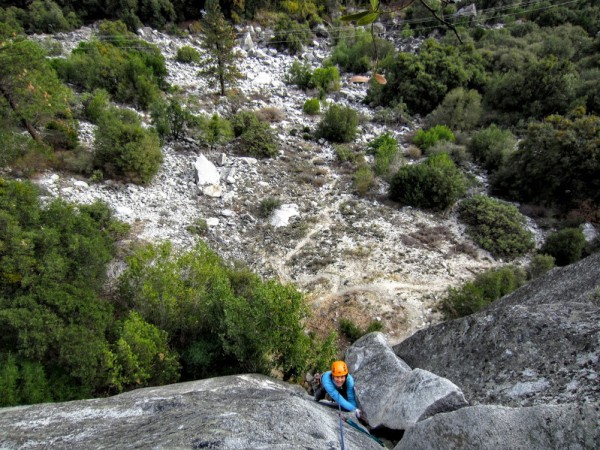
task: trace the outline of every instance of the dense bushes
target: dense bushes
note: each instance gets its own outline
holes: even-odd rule
[[[440,104],[448,92],[457,87],[472,88],[482,87],[485,79],[483,58],[469,45],[458,46],[441,44],[429,38],[422,46],[418,54],[407,53],[403,52],[387,58],[381,62],[381,69],[386,75],[388,83],[384,85],[372,84],[369,89],[366,101],[376,105],[389,106],[399,102],[404,102],[412,113],[427,114]]]
[[[301,323],[308,312],[301,294],[292,287],[269,281],[263,282],[255,275],[243,270],[232,270],[204,245],[200,244],[190,251],[182,253],[175,252],[168,243],[159,246],[141,248],[128,259],[129,267],[122,276],[120,291],[128,307],[137,310],[145,320],[168,332],[171,344],[182,356],[183,370],[187,378],[233,373],[237,371],[269,373],[273,369],[278,369],[289,375],[300,375],[310,357],[310,339],[303,331]]]
[[[181,46],[177,51],[175,58],[178,62],[185,63],[196,63],[200,62],[200,53],[194,48],[190,46]]]
[[[309,27],[307,23],[300,23],[285,16],[284,15],[276,24],[274,28],[274,36],[271,41],[271,44],[281,50],[287,50],[292,54],[297,54],[302,50],[303,46],[309,43],[312,35]]]
[[[331,104],[327,109],[317,127],[317,135],[335,143],[342,143],[351,142],[356,136],[358,124],[358,113],[350,107],[340,106],[336,104]]]
[[[390,183],[389,194],[391,199],[397,201],[401,204],[435,210],[444,210],[453,205],[466,191],[466,180],[454,163],[447,154],[441,153],[428,158],[424,163],[404,166],[395,174]]]
[[[441,302],[440,308],[442,312],[447,320],[465,316],[476,312],[484,308],[494,301],[512,292],[525,283],[525,272],[521,269],[509,266],[503,268],[490,270],[482,273],[476,276],[475,280],[466,283],[458,288],[450,288]]]
[[[162,162],[162,155],[159,134],[153,129],[146,129],[142,126],[141,121],[137,113],[133,111],[114,107],[109,109],[101,116],[95,134],[94,159],[94,165],[110,177],[117,177],[134,183],[145,184],[149,183],[157,172]]]
[[[441,103],[426,118],[426,123],[430,128],[439,125],[444,125],[451,129],[455,130],[468,131],[474,129],[480,122],[483,109],[481,105],[481,95],[474,89],[469,90],[459,87],[448,92]]]
[[[460,219],[468,225],[468,233],[479,246],[488,251],[495,257],[512,258],[522,255],[533,249],[534,245],[532,233],[526,229],[526,219],[513,205],[482,195],[476,195],[462,202],[459,209]]]
[[[548,236],[540,251],[553,257],[558,266],[564,266],[578,261],[581,259],[583,251],[586,245],[586,241],[583,232],[578,228],[565,228]]]
[[[600,204],[600,147],[597,142],[600,137],[600,117],[591,115],[570,118],[559,116],[550,116],[543,121],[531,124],[517,151],[511,154],[503,168],[492,179],[493,192],[520,201],[558,207],[563,210],[582,208],[586,203],[596,207]]]
[[[272,157],[276,155],[278,151],[278,140],[273,130],[268,123],[259,121],[255,114],[249,111],[242,111],[233,116],[231,120],[235,137],[238,139],[239,151],[244,155],[256,157]]]
[[[130,103],[145,109],[156,99],[161,89],[166,87],[166,77],[167,73],[164,58],[157,47],[137,38],[126,30],[125,25],[121,22],[103,22],[100,27],[99,40],[92,40],[88,42],[81,42],[68,59],[57,59],[53,61],[60,76],[66,81],[88,91],[100,88],[110,93],[114,100],[121,102]]]
[[[367,72],[373,68],[373,62],[378,59],[382,60],[389,55],[393,54],[395,50],[393,44],[389,41],[376,37],[374,46],[373,38],[370,32],[364,30],[349,28],[351,29],[342,29],[336,45],[333,50],[330,58],[333,64],[339,66],[343,71],[355,73],[363,73]]]
[[[474,133],[467,147],[468,150],[475,160],[481,164],[481,166],[489,172],[494,172],[503,166],[510,154],[514,152],[516,145],[516,139],[510,131],[501,129],[495,125],[490,125],[489,127],[480,130]]]
[[[85,397],[109,389],[113,375],[119,370],[112,365],[111,344],[107,337],[114,323],[111,305],[98,297],[106,277],[106,265],[113,255],[115,238],[123,232],[124,228],[112,220],[110,210],[102,203],[76,207],[55,199],[44,207],[39,202],[35,188],[30,184],[0,180],[0,215],[3,250],[0,260],[0,324],[3,332],[0,338],[0,359],[4,360],[0,382],[0,404],[4,406],[23,402],[44,401],[59,401]]]
[[[452,132],[447,126],[443,125],[437,125],[428,130],[424,130],[422,129],[418,130],[413,139],[413,143],[418,146],[423,150],[426,151],[435,144],[440,141],[443,140],[451,142],[455,142],[456,138]]]

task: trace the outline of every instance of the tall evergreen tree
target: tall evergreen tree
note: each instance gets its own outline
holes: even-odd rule
[[[226,20],[221,11],[218,0],[207,0],[206,5],[206,12],[202,22],[203,39],[201,44],[207,55],[206,59],[203,62],[205,67],[198,74],[208,77],[210,81],[218,83],[220,91],[220,95],[224,96],[226,92],[225,89],[227,84],[233,84],[237,79],[241,78],[241,74],[235,63],[241,58],[239,54],[233,50],[235,45],[235,33],[233,28]]]

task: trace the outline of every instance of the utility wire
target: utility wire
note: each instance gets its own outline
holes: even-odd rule
[[[477,12],[478,17],[474,17],[474,22],[480,24],[479,20],[486,18],[481,16],[491,13],[517,9],[518,11],[508,13],[494,16],[493,19],[501,19],[554,8],[580,2],[585,0],[570,0],[548,5],[546,0],[534,0],[518,5],[509,5],[484,9]],[[338,38],[343,38],[354,37],[357,28],[346,26],[344,27],[333,27],[329,30],[334,33],[339,30]],[[403,20],[402,24],[415,24],[431,22],[435,19],[429,17]],[[106,36],[98,39],[99,41],[109,43],[123,41],[127,41],[128,38]],[[152,49],[151,44],[143,46],[117,46],[121,49],[130,49],[145,50]],[[285,44],[293,41],[285,39],[283,40],[272,40],[268,42],[271,44]],[[304,34],[306,31],[289,31],[287,35],[295,35]],[[422,30],[435,29],[441,26],[437,24],[432,26],[419,28]],[[388,36],[394,37],[400,34],[401,30],[397,32],[387,32]],[[272,33],[263,33],[260,38],[264,38],[272,35]],[[456,14],[447,15],[448,19],[457,18]],[[238,38],[246,34],[246,32],[235,33]],[[539,4],[543,6],[525,9]],[[129,40],[135,40],[139,38],[133,37]],[[469,27],[474,26],[470,23]]]

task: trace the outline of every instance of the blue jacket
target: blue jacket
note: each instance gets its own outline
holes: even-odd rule
[[[326,371],[321,378],[321,382],[324,388],[331,398],[341,406],[344,410],[353,411],[357,408],[354,389],[354,378],[349,373],[346,377],[345,385],[338,390],[333,381],[331,371]],[[344,386],[346,391],[346,398],[342,395]]]

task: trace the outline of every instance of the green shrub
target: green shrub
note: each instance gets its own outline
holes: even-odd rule
[[[508,130],[503,130],[493,124],[487,128],[474,133],[467,147],[473,158],[481,164],[483,168],[490,172],[495,172],[503,165],[510,154],[514,151],[516,144],[516,139],[512,133]]]
[[[315,115],[319,114],[320,110],[320,103],[319,99],[313,98],[305,101],[303,108],[304,113],[305,113],[309,115]]]
[[[462,317],[474,313],[483,309],[494,301],[514,291],[525,283],[525,274],[522,269],[517,268],[510,266],[499,269],[493,269],[482,273],[476,276],[475,280],[466,283],[458,288],[449,288],[447,293],[441,302],[440,308],[446,320]]]
[[[386,58],[380,62],[381,71],[386,74],[388,82],[384,86],[373,82],[369,87],[366,99],[367,103],[376,106],[391,106],[398,103],[405,103],[412,114],[417,113],[424,116],[434,110],[442,101],[448,92],[457,87],[472,88],[478,88],[483,87],[485,80],[484,60],[482,56],[473,46],[468,44],[459,46],[452,44],[443,44],[429,38],[421,46],[418,53],[399,52]]]
[[[232,116],[231,120],[230,120],[235,137],[239,137],[247,130],[258,125],[260,123],[258,119],[254,113],[250,111],[241,111]]]
[[[451,142],[455,142],[456,138],[452,132],[447,126],[443,125],[437,125],[428,130],[424,130],[422,129],[418,130],[413,139],[413,143],[418,146],[425,151],[439,141],[443,140]]]
[[[233,128],[231,122],[227,119],[222,117],[217,114],[213,114],[210,119],[202,117],[198,126],[198,137],[201,142],[208,144],[212,150],[216,145],[222,145],[232,140],[234,136]]]
[[[396,139],[386,132],[367,144],[367,153],[375,156],[374,172],[378,175],[382,175],[388,172],[391,164],[398,154],[398,143]]]
[[[68,31],[73,28],[69,21],[65,18],[61,9],[54,1],[50,0],[40,1],[42,0],[34,0],[29,6],[29,13],[27,17],[28,31],[32,33],[55,33],[63,31]]]
[[[350,145],[346,144],[338,144],[333,146],[336,153],[337,159],[340,163],[348,162],[355,163],[361,154],[354,151],[354,150]]]
[[[304,90],[314,87],[314,82],[312,76],[312,70],[310,64],[307,62],[302,63],[298,60],[294,60],[288,72],[285,77],[285,82],[289,84],[295,85]]]
[[[339,324],[340,332],[348,338],[352,342],[358,340],[363,334],[363,332],[351,319],[341,318]]]
[[[288,50],[292,55],[298,53],[302,50],[303,46],[308,44],[312,36],[310,29],[307,23],[301,23],[292,20],[288,17],[282,17],[276,24],[274,28],[274,36],[271,41],[271,44],[281,50]]]
[[[131,33],[127,32],[125,25],[121,22],[105,22],[100,25],[99,39],[80,43],[67,59],[54,59],[52,63],[63,80],[84,90],[105,89],[115,101],[129,103],[145,109],[157,98],[160,90],[167,87],[166,79],[167,71],[164,58],[158,47],[141,40]]]
[[[321,98],[325,97],[325,94],[335,91],[339,90],[340,86],[340,77],[338,69],[336,66],[331,66],[329,67],[319,68],[315,69],[312,75],[313,84],[319,91]]]
[[[474,129],[480,121],[482,113],[481,100],[481,95],[474,89],[469,90],[459,87],[448,92],[441,103],[425,119],[427,126],[432,127],[439,125],[444,125],[454,130],[468,131]]]
[[[183,46],[178,49],[175,57],[176,61],[183,63],[199,63],[201,58],[200,57],[200,53],[194,48],[190,46]]]
[[[95,135],[94,163],[95,167],[100,168],[107,176],[121,178],[134,183],[146,184],[150,182],[159,169],[162,162],[162,155],[159,134],[153,129],[144,129],[136,112],[117,108],[110,108],[100,119]]]
[[[340,67],[344,72],[361,73],[365,73],[371,70],[376,59],[382,60],[395,52],[393,44],[389,41],[376,37],[374,46],[372,35],[368,30],[353,29],[342,30],[343,38],[338,41],[332,52],[331,61]]]
[[[269,197],[262,200],[259,207],[259,215],[264,218],[270,217],[274,210],[280,207],[282,203],[280,199],[271,197]]]
[[[548,236],[544,244],[541,249],[541,252],[550,255],[555,258],[556,265],[563,266],[579,261],[581,259],[583,251],[586,245],[585,237],[582,231],[578,228],[565,228]]]
[[[317,135],[326,139],[332,142],[341,143],[351,142],[356,136],[358,124],[358,113],[350,107],[340,106],[332,103],[328,108],[318,125],[317,130]]]
[[[162,140],[169,139],[175,140],[180,139],[184,136],[185,127],[190,127],[196,124],[197,120],[193,114],[183,107],[176,97],[171,97],[168,101],[162,97],[158,99],[150,105],[150,111],[152,119],[152,123],[156,129]]]
[[[208,231],[208,225],[205,219],[196,219],[193,223],[187,226],[186,229],[189,233],[194,234],[201,236],[205,235]]]
[[[402,204],[434,210],[445,210],[454,204],[466,192],[466,183],[465,178],[447,154],[443,153],[428,158],[424,163],[402,166],[390,182],[389,194],[391,199]]]
[[[370,167],[364,165],[360,165],[357,169],[354,174],[354,178],[353,182],[355,190],[362,196],[366,195],[374,183],[374,176],[373,172]]]
[[[555,259],[553,256],[545,254],[536,254],[529,263],[527,267],[527,271],[528,279],[532,280],[539,277],[543,275],[550,270],[555,267]]]
[[[383,324],[379,321],[374,321],[370,322],[366,329],[362,329],[351,320],[345,318],[341,318],[339,325],[340,332],[347,337],[350,342],[354,342],[363,336],[369,333],[383,330]]]
[[[555,206],[563,210],[576,209],[587,203],[596,206],[600,205],[600,149],[597,138],[600,134],[600,116],[584,115],[571,118],[559,116],[549,116],[543,122],[531,123],[524,138],[520,141],[518,149],[510,155],[506,163],[492,178],[492,192],[520,201],[550,206]]]
[[[390,107],[378,108],[375,112],[373,118],[373,122],[382,124],[393,127],[396,126],[407,125],[411,123],[410,116],[407,111],[407,107],[404,103],[400,103]]]
[[[276,156],[278,152],[278,141],[275,132],[268,123],[259,121],[255,114],[251,112],[246,111],[236,114],[232,119],[232,123],[234,135],[238,137],[239,150],[241,154],[259,158]]]
[[[274,281],[262,281],[260,277],[244,269],[232,268],[201,242],[189,251],[175,251],[169,242],[157,246],[142,247],[128,258],[128,267],[120,278],[119,301],[128,308],[136,310],[146,322],[158,326],[168,333],[170,347],[182,355],[183,379],[249,372],[270,373],[272,369],[280,371],[287,377],[302,374],[313,357],[311,345],[315,343],[304,331],[302,324],[309,311],[302,294],[290,285],[283,285]]]
[[[84,117],[92,123],[97,124],[102,115],[109,106],[110,102],[110,95],[105,89],[96,89],[91,93],[84,93],[82,96],[83,111]]]
[[[535,247],[532,234],[526,227],[526,219],[514,205],[482,195],[476,195],[462,202],[459,209],[459,215],[461,220],[468,225],[467,231],[471,238],[482,248],[490,252],[494,257],[511,258],[523,255]]]
[[[425,152],[426,156],[432,156],[441,153],[445,153],[449,155],[452,160],[457,166],[462,167],[466,167],[471,160],[471,156],[467,151],[465,146],[455,144],[448,141],[442,140],[437,142],[432,146]]]

